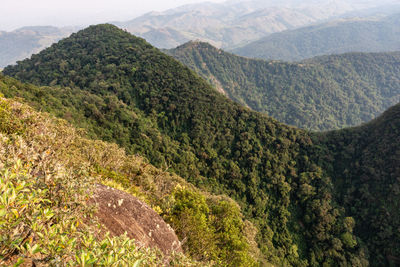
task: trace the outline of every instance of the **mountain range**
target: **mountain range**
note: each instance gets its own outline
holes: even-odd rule
[[[389,107],[400,101],[400,93],[399,80],[400,70],[399,66],[400,52],[384,53],[350,53],[339,55],[323,56],[296,63],[291,63],[251,59],[237,56],[202,42],[190,42],[174,49],[165,51],[192,69],[212,84],[218,90],[231,99],[254,110],[265,113],[287,124],[296,126],[304,129],[324,131],[353,126],[369,121],[380,114]]]
[[[397,3],[393,1],[384,1],[377,4],[373,1],[295,1],[291,0],[279,1],[253,1],[228,1],[220,3],[204,3],[187,5],[162,12],[152,12],[126,22],[115,23],[116,25],[136,35],[144,38],[158,48],[172,48],[191,40],[199,40],[211,43],[215,46],[225,48],[234,48],[259,39],[272,33],[295,28],[343,16],[352,16],[352,12],[366,11],[371,7],[384,6]]]
[[[126,149],[129,154],[145,157],[149,161],[138,167],[135,160],[120,160],[112,156],[121,154],[98,141],[84,146],[83,151],[93,168],[90,172],[75,172],[80,175],[91,174],[109,178],[130,192],[146,195],[149,203],[159,203],[160,214],[170,223],[183,243],[184,253],[198,262],[232,266],[272,265],[289,266],[375,266],[397,264],[399,260],[400,222],[398,217],[400,185],[399,174],[400,105],[395,105],[376,119],[362,126],[329,132],[313,133],[283,124],[264,114],[253,111],[228,99],[186,66],[140,39],[112,25],[105,24],[90,27],[13,66],[6,67],[2,73],[13,77],[1,77],[0,90],[7,97],[16,97],[38,109],[49,112],[84,130],[87,137],[113,142]],[[3,104],[0,115],[9,120],[2,120],[0,130],[12,138],[30,138],[40,141],[44,131],[41,122],[26,116],[23,110],[11,112]],[[213,202],[210,194],[224,194],[234,199],[239,206]],[[167,173],[180,175],[186,181],[175,187],[163,180]],[[291,72],[302,67],[290,64],[276,67],[276,72]],[[161,174],[154,170],[145,172],[146,166],[151,164],[165,171]],[[44,259],[53,259],[50,251],[43,249]],[[103,167],[108,159],[114,159],[114,165]],[[31,175],[41,177],[42,172],[27,172]],[[81,149],[80,143],[74,143],[70,148]],[[359,68],[370,71],[367,65],[360,63]],[[27,134],[32,127],[38,127],[33,134]],[[56,141],[58,135],[53,133],[48,135]],[[105,243],[98,248],[105,250],[109,243]],[[20,120],[14,120],[10,114],[16,114]],[[34,84],[23,84],[13,78]],[[81,155],[75,151],[65,155]],[[22,254],[33,250],[20,250]],[[49,150],[48,155],[56,155]]]
[[[354,0],[350,2],[341,0],[329,1],[296,1],[292,0],[278,1],[228,1],[221,3],[213,3],[207,2],[187,5],[161,12],[151,12],[128,21],[115,21],[114,24],[136,35],[144,38],[153,45],[159,48],[172,48],[192,40],[199,40],[207,42],[215,46],[230,50],[240,47],[276,32],[298,28],[313,24],[345,18],[381,16],[400,12],[400,7],[396,0],[388,0],[380,1],[377,5],[376,1]],[[84,26],[58,28],[50,26],[36,27],[31,26],[8,32],[0,32],[0,68],[26,58],[78,30]],[[289,50],[291,45],[286,44]],[[289,52],[281,52],[289,55]]]
[[[400,14],[390,15],[391,16],[380,17],[349,19],[336,21],[275,33],[256,41],[231,51],[238,55],[254,58],[260,58],[270,60],[275,60],[296,61],[321,55],[338,54],[348,52],[375,52],[400,51]]]
[[[11,32],[0,31],[0,68],[16,63],[16,61],[24,59],[31,56],[34,53],[36,53],[49,46],[53,43],[69,35],[74,31],[77,30],[77,27],[70,27],[60,28],[49,26],[40,26],[36,27],[24,27]]]

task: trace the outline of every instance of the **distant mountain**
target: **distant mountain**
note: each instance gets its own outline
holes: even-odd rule
[[[24,59],[41,50],[49,46],[53,43],[65,37],[77,29],[73,27],[65,28],[60,28],[49,26],[36,26],[34,27],[24,27],[11,32],[0,32],[0,68],[13,64],[17,61]]]
[[[184,34],[179,31],[167,27],[165,28],[154,28],[148,27],[149,30],[140,35],[142,36],[141,37],[154,43],[160,44],[160,47],[175,47],[190,40],[187,35]]]
[[[380,14],[392,14],[396,8],[400,11],[400,5],[394,0],[383,0],[378,2],[371,0],[355,0],[351,1],[339,0],[331,1],[327,0],[319,1],[312,0],[304,1],[291,0],[279,1],[268,1],[251,0],[247,1],[228,1],[221,3],[213,3],[207,2],[187,5],[161,12],[151,12],[129,21],[112,23],[132,33],[145,39],[153,45],[159,48],[172,48],[192,40],[200,40],[208,42],[215,46],[230,49],[240,47],[264,37],[272,33],[279,32],[341,17],[352,17],[357,16],[362,17]],[[76,31],[82,27],[75,27],[59,28],[47,26],[26,27],[10,32],[0,32],[0,68],[26,58]]]
[[[255,58],[294,61],[321,55],[342,53],[349,52],[377,52],[396,51],[400,50],[400,12],[399,14],[388,16],[383,18],[357,19],[344,20],[296,29],[272,34],[266,37],[239,48],[232,50],[232,52],[238,55]]]
[[[227,48],[234,48],[259,39],[272,33],[300,27],[329,19],[336,18],[342,15],[351,16],[352,12],[359,12],[368,8],[387,5],[396,1],[382,1],[378,4],[374,1],[333,1],[296,1],[292,0],[280,1],[253,1],[228,1],[221,3],[211,3],[207,2],[183,6],[163,12],[152,12],[126,22],[114,23],[119,27],[123,28],[136,35],[143,37],[153,45],[160,48],[172,48],[189,40],[199,40],[208,42],[218,47]]]
[[[263,112],[285,123],[312,130],[329,130],[353,126],[372,119],[389,107],[400,101],[400,52],[388,53],[354,53],[321,57],[298,63],[290,63],[250,59],[237,56],[216,48],[206,43],[196,42],[190,42],[175,49],[166,51],[209,81],[216,89],[235,101],[258,111]]]

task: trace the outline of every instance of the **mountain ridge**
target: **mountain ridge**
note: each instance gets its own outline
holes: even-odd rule
[[[146,39],[152,44],[160,48],[173,48],[190,40],[199,39],[230,50],[248,44],[274,32],[296,28],[332,19],[341,18],[374,16],[382,14],[392,14],[395,10],[400,11],[400,7],[396,1],[381,1],[378,5],[372,1],[354,1],[350,3],[341,0],[334,3],[327,1],[304,1],[300,3],[295,1],[276,1],[272,2],[252,1],[239,2],[229,1],[222,3],[201,3],[188,5],[175,8],[162,12],[149,12],[132,20],[124,21],[112,21],[113,24],[126,29],[132,33]],[[23,33],[17,31],[3,32],[0,36],[0,68],[26,58],[57,41],[84,27],[83,26],[58,28],[50,34],[44,35],[38,32]],[[38,27],[29,27],[33,29]]]
[[[239,48],[230,51],[238,55],[269,60],[274,60],[297,61],[322,55],[333,54],[337,54],[349,52],[379,52],[396,51],[400,50],[399,39],[400,41],[400,32],[398,29],[400,22],[400,14],[396,14],[380,18],[363,18],[329,22],[322,24],[285,31],[273,34]]]
[[[259,59],[251,59],[234,55],[202,42],[190,42],[175,49],[166,51],[206,79],[219,89],[224,91],[229,98],[256,111],[263,112],[285,123],[310,130],[330,130],[349,126],[353,126],[372,119],[387,108],[400,101],[400,94],[397,78],[400,70],[397,63],[400,53],[352,53],[318,57],[297,63],[290,63],[278,61],[266,61]]]
[[[76,28],[72,27],[67,27],[59,28],[51,26],[26,26],[28,27],[23,27],[10,32],[0,32],[0,68],[16,63],[16,61],[21,60],[32,55],[49,46],[53,43],[68,35],[73,32]]]

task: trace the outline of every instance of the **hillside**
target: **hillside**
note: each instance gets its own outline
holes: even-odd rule
[[[86,265],[141,264],[145,266],[160,266],[168,263],[174,266],[202,266],[217,262],[222,264],[251,266],[254,261],[249,254],[258,252],[254,246],[254,228],[250,222],[244,221],[238,205],[226,196],[218,196],[199,190],[179,177],[150,165],[147,160],[138,156],[129,156],[114,144],[82,138],[83,131],[74,129],[64,121],[34,110],[13,100],[8,100],[0,97],[0,168],[1,172],[0,233],[2,239],[0,243],[0,264],[22,261],[42,266],[52,266],[61,262],[67,266]],[[13,90],[22,90],[22,85],[0,77],[1,90],[5,91],[10,85]],[[175,232],[183,243],[178,242]],[[182,248],[187,256],[181,254]]]
[[[350,52],[379,52],[400,51],[400,13],[382,18],[359,18],[335,21],[317,25],[311,26],[275,33],[241,47],[232,50],[233,54],[254,58],[273,60],[298,61],[304,59],[322,55],[335,54]]]
[[[141,263],[152,266],[170,262],[180,266],[196,263],[180,254],[174,255],[172,244],[169,244],[170,256],[162,254],[158,249],[142,249],[140,244],[124,235],[104,234],[108,230],[107,225],[98,226],[94,211],[99,217],[112,215],[102,213],[103,209],[97,210],[95,205],[87,205],[87,200],[91,198],[97,182],[107,183],[108,177],[95,169],[100,168],[117,170],[123,158],[123,152],[114,145],[82,139],[75,129],[71,128],[64,122],[36,112],[26,106],[14,101],[7,100],[1,97],[0,102],[0,196],[0,264],[6,266],[50,266],[62,264],[66,266],[87,265],[93,264],[104,265],[119,264],[126,261],[132,265]],[[175,237],[174,231],[167,233],[154,232],[155,236],[159,234],[158,238]],[[160,216],[154,212],[147,219],[160,220]],[[113,202],[112,198],[104,197],[102,201]],[[160,227],[166,229],[166,223],[161,220]],[[128,195],[126,201],[135,197]],[[142,212],[138,208],[135,212]],[[109,158],[109,153],[114,156]],[[118,218],[119,214],[112,217]],[[130,230],[126,228],[120,231]],[[140,162],[139,157],[136,162]]]
[[[392,262],[392,266],[398,266],[400,262],[400,216],[399,212],[400,178],[400,103],[385,112],[378,118],[364,125],[358,127],[316,135],[316,142],[321,144],[323,148],[317,154],[319,158],[325,161],[324,169],[331,175],[340,202],[346,209],[346,214],[355,218],[356,222],[363,222],[355,226],[355,234],[362,237],[369,246],[370,251],[376,251],[376,262],[385,262],[386,259]]]
[[[354,126],[372,119],[389,107],[400,101],[400,69],[398,63],[400,59],[400,53],[380,53],[372,54],[353,53],[321,57],[298,63],[289,63],[273,61],[267,61],[244,58],[220,50],[206,43],[190,42],[175,49],[165,51],[195,71],[231,99],[254,110],[265,113],[285,123],[309,130],[328,130]]]
[[[227,194],[238,202],[245,217],[254,224],[255,229],[246,232],[255,235],[260,252],[237,242],[239,237],[248,236],[237,230],[228,234],[216,234],[215,246],[209,245],[207,215],[210,210],[224,218],[229,213],[231,220],[215,220],[215,229],[231,229],[233,218],[237,218],[237,212],[219,212],[226,210],[221,207],[204,207],[205,200],[193,200],[191,194],[179,191],[173,194],[173,199],[181,199],[185,203],[166,210],[183,217],[166,218],[175,223],[177,233],[192,233],[194,238],[187,250],[197,260],[222,260],[233,266],[248,266],[249,255],[254,255],[261,264],[271,264],[289,266],[339,266],[382,266],[398,256],[396,245],[400,242],[397,235],[384,235],[384,229],[366,236],[360,228],[374,223],[373,209],[367,209],[367,215],[359,216],[360,209],[353,212],[342,195],[348,188],[340,189],[337,176],[329,156],[344,153],[347,146],[336,141],[328,135],[325,139],[314,134],[282,124],[267,116],[243,107],[226,98],[185,66],[154,48],[143,40],[110,25],[96,25],[79,32],[15,66],[7,67],[4,72],[22,80],[45,86],[41,87],[21,83],[9,77],[2,77],[3,84],[0,89],[8,97],[19,96],[38,108],[49,111],[87,129],[88,135],[118,143],[130,153],[143,155],[153,164],[171,173],[177,173],[203,190]],[[391,181],[396,185],[397,170],[388,170],[380,180]],[[398,205],[398,198],[386,194],[381,201]],[[201,229],[197,231],[186,228],[187,221]],[[387,249],[377,246],[378,242],[387,242]],[[132,180],[122,179],[124,185],[132,185]],[[193,217],[186,218],[187,209],[194,213]],[[370,194],[379,195],[372,186]],[[155,175],[149,181],[158,181],[159,177]],[[381,225],[398,225],[396,221]],[[358,137],[354,135],[354,142],[361,142]],[[154,192],[150,188],[144,191],[148,193]],[[228,262],[235,255],[235,262]],[[161,181],[159,189],[165,188]],[[191,246],[198,249],[193,252]],[[214,257],[213,251],[219,252]],[[238,227],[233,229],[250,229]]]

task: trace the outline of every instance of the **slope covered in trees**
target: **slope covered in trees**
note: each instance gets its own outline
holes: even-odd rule
[[[400,100],[400,57],[400,53],[383,53],[372,54],[354,53],[321,57],[298,63],[290,63],[249,59],[237,56],[215,48],[206,43],[190,42],[175,49],[166,51],[171,55],[194,70],[211,83],[219,90],[223,90],[230,99],[256,110],[267,114],[285,123],[310,130],[328,130],[357,125],[370,120]]]
[[[125,236],[113,236],[102,234],[97,219],[93,216],[96,207],[87,203],[97,182],[101,182],[115,185],[119,183],[112,181],[112,177],[101,173],[100,169],[112,169],[122,174],[121,162],[125,161],[125,167],[128,162],[122,150],[113,145],[98,141],[90,141],[81,137],[78,132],[61,120],[57,120],[45,114],[41,114],[22,104],[0,97],[0,237],[0,265],[5,266],[33,266],[37,265],[44,266],[64,265],[62,266],[113,265],[127,264],[132,265],[141,263],[153,266],[169,262],[178,266],[185,266],[196,263],[181,255],[164,255],[157,250],[141,248]],[[140,158],[131,157],[130,169],[140,167]]]
[[[239,48],[232,50],[232,52],[238,55],[269,60],[276,60],[295,61],[322,55],[343,53],[350,52],[379,52],[400,51],[400,14],[397,14],[382,18],[373,18],[353,19],[342,21],[331,22],[272,34],[268,36]]]
[[[374,252],[376,259],[372,262],[380,262],[382,266],[386,259],[392,262],[393,266],[400,264],[400,216],[399,212],[400,178],[400,103],[384,112],[381,116],[367,124],[358,127],[316,135],[316,142],[322,145],[322,149],[317,154],[319,159],[324,161],[324,168],[332,178],[339,201],[346,209],[346,214],[356,219],[355,234],[363,238],[364,242],[369,245],[369,250]]]
[[[150,165],[146,159],[135,155],[127,156],[123,150],[115,145],[96,140],[89,140],[82,137],[83,131],[74,129],[64,121],[36,111],[25,105],[0,97],[0,237],[0,263],[10,267],[14,261],[51,266],[62,263],[66,266],[89,265],[126,265],[133,266],[140,263],[146,266],[160,266],[168,263],[172,266],[202,266],[211,264],[254,266],[257,250],[254,246],[254,228],[250,222],[244,220],[237,204],[226,196],[218,196],[199,190],[179,177]],[[88,206],[87,199],[93,199],[99,183],[119,189],[137,197],[157,211],[172,227],[183,242],[182,246],[187,257],[179,253],[164,256],[159,250],[143,248],[135,245],[136,241],[140,244],[143,240],[131,240],[126,237],[115,237],[115,229],[124,232],[130,230],[123,228],[124,223],[118,223],[111,229],[98,218],[111,217],[121,220],[118,214],[101,214],[104,210],[96,208],[92,200]],[[17,92],[27,89],[23,84],[0,77],[0,90],[7,93],[7,88]],[[118,202],[118,207],[129,201],[128,197],[108,200],[102,196],[96,196],[96,202],[103,198],[108,203]],[[156,232],[164,226],[159,224],[148,238],[155,238],[155,242],[165,237]],[[161,248],[165,251],[173,251],[173,246]],[[134,226],[138,227],[137,218],[133,217]],[[114,232],[109,236],[105,236],[106,231]],[[134,209],[131,213],[140,212]],[[141,219],[145,218],[143,212]],[[97,227],[98,222],[102,228]]]
[[[360,266],[386,264],[386,255],[367,238],[352,229],[372,223],[373,219],[370,215],[354,220],[335,190],[338,186],[330,162],[323,156],[341,152],[340,147],[329,147],[329,141],[336,142],[331,137],[323,138],[289,126],[284,125],[271,118],[243,107],[227,99],[194,73],[172,58],[162,53],[145,42],[111,25],[100,25],[90,27],[58,43],[16,66],[6,68],[5,73],[29,82],[53,87],[38,87],[30,85],[14,86],[20,82],[4,76],[2,90],[8,96],[20,96],[35,105],[65,118],[75,124],[88,129],[89,135],[118,143],[132,153],[138,153],[148,158],[151,163],[178,174],[202,188],[219,193],[225,193],[237,200],[247,218],[257,227],[257,242],[261,252],[258,259],[262,263],[270,262],[279,265],[311,266],[328,265],[332,266],[343,265]],[[217,248],[238,244],[236,240],[223,235],[233,243],[216,243]],[[394,245],[400,241],[396,237],[390,240],[383,235],[382,239]],[[386,195],[385,200],[397,203],[396,199]],[[388,170],[387,179],[396,173]],[[228,227],[231,223],[226,222],[219,225]],[[192,203],[186,207],[194,207],[200,205]],[[177,208],[178,214],[185,209]]]

